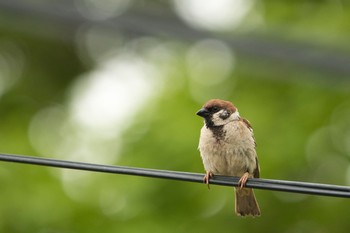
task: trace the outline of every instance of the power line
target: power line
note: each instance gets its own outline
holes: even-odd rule
[[[19,23],[19,28],[27,33],[40,33],[48,37],[69,37],[69,41],[74,41],[73,32],[77,30],[82,26],[90,25],[111,31],[122,31],[137,36],[144,35],[148,35],[166,38],[174,38],[186,41],[196,41],[205,38],[212,38],[224,41],[237,52],[259,61],[268,61],[274,64],[284,62],[302,67],[311,68],[331,74],[336,74],[339,76],[328,76],[338,80],[347,80],[350,73],[350,58],[349,53],[344,50],[328,48],[323,47],[305,43],[299,43],[284,41],[280,39],[257,34],[237,35],[231,35],[215,34],[207,31],[197,30],[186,25],[168,9],[162,9],[162,12],[167,11],[167,14],[162,14],[151,12],[149,8],[142,8],[142,11],[132,10],[111,19],[100,21],[94,21],[82,16],[71,1],[59,1],[47,3],[33,4],[30,2],[18,0],[2,0],[0,3],[0,12],[5,15],[12,15],[16,20],[20,19],[34,23],[38,21],[48,23],[67,31],[69,33],[52,33],[52,30],[33,30],[32,27],[23,27],[23,23]],[[13,20],[9,20],[12,29],[13,27]]]
[[[139,176],[177,180],[190,182],[203,183],[204,174],[184,172],[152,169],[139,168],[120,166],[116,166],[77,162],[28,156],[4,154],[0,154],[0,161],[12,162],[45,166],[63,168],[88,171],[119,174]],[[350,198],[350,187],[326,184],[291,181],[267,179],[262,179],[250,178],[245,187],[260,189],[297,193],[317,195],[339,197]],[[214,185],[231,186],[238,186],[239,177],[219,176],[215,176],[210,180],[210,184]]]

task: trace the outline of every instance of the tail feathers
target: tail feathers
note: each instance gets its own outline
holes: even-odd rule
[[[250,188],[244,188],[240,189],[238,187],[235,191],[235,197],[236,195],[235,202],[235,211],[237,215],[242,216],[249,216],[249,215],[254,217],[262,215],[261,214],[260,209],[255,197],[253,190]]]

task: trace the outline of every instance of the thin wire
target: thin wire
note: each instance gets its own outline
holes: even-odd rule
[[[0,161],[12,162],[45,166],[98,172],[119,174],[141,176],[186,181],[190,182],[203,183],[204,174],[184,172],[152,169],[139,168],[120,166],[116,166],[77,162],[28,156],[4,154],[0,154]],[[270,190],[288,192],[317,195],[339,197],[350,198],[350,187],[326,184],[291,181],[267,179],[262,179],[250,178],[246,184],[246,187],[251,188]],[[214,185],[231,186],[238,186],[239,177],[219,176],[215,176],[210,180],[210,184]]]

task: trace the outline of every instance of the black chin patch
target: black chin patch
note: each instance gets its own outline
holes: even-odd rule
[[[224,125],[219,126],[215,126],[213,122],[209,119],[206,119],[205,122],[206,127],[211,130],[213,134],[217,141],[218,141],[222,140],[225,136],[225,131],[224,133],[223,127]]]
[[[205,124],[207,128],[211,128],[215,126],[214,125],[213,121],[209,118],[205,118]]]
[[[218,141],[222,140],[225,136],[225,133],[223,129],[223,125],[219,126],[216,126],[208,128],[213,132],[213,134],[217,141]]]

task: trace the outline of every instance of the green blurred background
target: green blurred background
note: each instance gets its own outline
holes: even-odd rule
[[[267,178],[350,185],[350,3],[340,0],[315,1],[199,0],[145,1],[117,0],[33,1],[1,0],[0,5],[0,148],[1,153],[19,154],[95,163],[203,173],[203,168],[197,147],[200,128],[204,122],[194,114],[209,98],[221,98],[234,102],[243,117],[249,119],[255,130],[262,177]],[[213,186],[209,191],[205,185],[175,181],[50,168],[1,162],[0,177],[1,196],[0,203],[0,232],[72,233],[77,232],[222,232],[349,232],[350,202],[346,199],[255,190],[263,214],[258,218],[240,218],[234,215],[234,197],[232,188]]]

